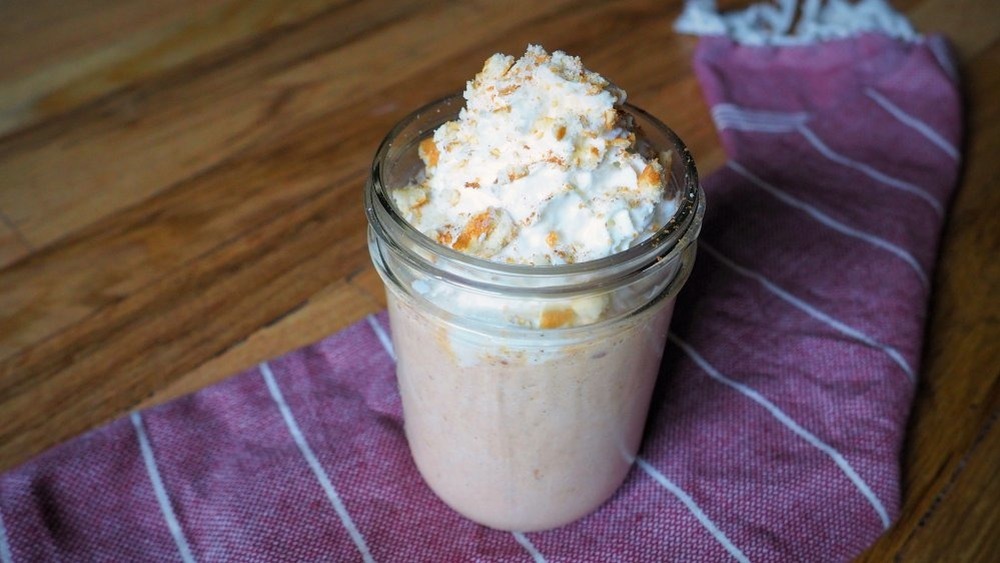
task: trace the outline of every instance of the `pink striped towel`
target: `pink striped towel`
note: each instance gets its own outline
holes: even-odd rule
[[[746,46],[722,37],[703,38],[695,56],[697,71],[731,161],[704,182],[709,203],[696,270],[681,293],[641,455],[622,489],[595,514],[558,530],[520,535],[495,531],[466,521],[443,505],[423,483],[408,454],[384,315],[373,318],[188,397],[123,418],[51,450],[0,477],[0,562],[53,561],[722,561],[845,560],[861,552],[891,524],[899,509],[899,457],[904,428],[918,376],[924,314],[940,231],[959,166],[960,103],[938,39],[900,40],[868,33],[811,44]]]

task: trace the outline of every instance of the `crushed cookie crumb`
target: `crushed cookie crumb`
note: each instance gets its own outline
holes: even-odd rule
[[[554,231],[550,231],[546,238],[546,242],[550,248],[554,248],[559,240],[558,233]]]
[[[614,109],[610,109],[604,112],[604,126],[608,129],[613,128],[618,119],[618,111]]]
[[[419,199],[410,205],[410,209],[415,210],[421,208],[429,202],[429,199],[426,194],[422,194]]]
[[[546,329],[557,328],[569,325],[574,321],[576,315],[572,308],[555,308],[553,309],[547,309],[542,312],[539,324],[539,328]]]
[[[462,251],[468,250],[473,241],[488,234],[494,228],[494,224],[491,215],[489,211],[484,211],[472,217],[463,229],[452,247],[457,250]]]
[[[527,167],[520,167],[517,169],[508,171],[507,175],[509,183],[529,175]]]
[[[575,263],[576,259],[575,255],[570,253],[565,250],[559,249],[554,249],[553,252],[561,258],[565,263],[570,264]]]
[[[646,186],[657,187],[661,184],[661,177],[659,172],[653,164],[649,162],[638,177],[638,182],[640,185],[645,184]]]
[[[439,153],[433,138],[429,137],[421,141],[418,147],[418,154],[428,167],[434,167],[437,165],[439,158]]]

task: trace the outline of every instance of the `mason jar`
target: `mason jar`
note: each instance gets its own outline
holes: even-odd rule
[[[694,163],[682,141],[666,126],[639,108],[627,104],[621,109],[633,117],[639,140],[658,153],[670,151],[667,192],[677,197],[677,212],[659,231],[629,249],[601,259],[565,265],[515,265],[482,260],[442,245],[413,228],[393,205],[392,191],[409,185],[422,168],[417,146],[441,124],[456,119],[464,101],[458,94],[421,108],[394,126],[377,151],[365,192],[369,247],[373,262],[385,285],[406,436],[417,468],[431,489],[448,505],[473,521],[501,530],[529,532],[559,527],[588,514],[610,498],[624,480],[638,450],[676,296],[692,269],[705,204]]]

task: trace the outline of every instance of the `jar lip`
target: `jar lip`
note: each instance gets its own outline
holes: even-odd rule
[[[700,231],[700,221],[704,211],[704,195],[700,186],[694,160],[686,146],[674,131],[643,109],[626,102],[620,107],[630,113],[640,116],[669,139],[681,159],[685,172],[677,197],[678,208],[667,224],[641,242],[625,250],[597,259],[569,264],[511,264],[491,261],[460,252],[437,242],[418,230],[398,212],[390,197],[383,176],[383,165],[394,141],[402,131],[427,112],[463,99],[462,93],[455,93],[431,102],[410,113],[396,124],[381,142],[372,164],[371,179],[365,193],[366,212],[370,224],[384,233],[383,217],[373,208],[376,204],[406,238],[431,254],[482,272],[531,278],[563,277],[594,272],[610,268],[618,268],[635,261],[644,265],[665,255],[682,249],[676,247],[679,240],[693,227]]]

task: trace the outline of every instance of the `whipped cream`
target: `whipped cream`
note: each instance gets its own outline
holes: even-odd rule
[[[618,110],[627,98],[625,92],[582,66],[580,59],[558,51],[551,54],[532,44],[520,59],[501,54],[491,56],[463,93],[467,102],[458,119],[444,124],[420,144],[419,153],[426,169],[407,187],[393,191],[394,202],[407,221],[428,236],[461,252],[497,262],[537,265],[574,263],[598,259],[624,250],[657,232],[674,214],[678,204],[667,189],[670,153],[655,154],[642,140],[628,115]]]

